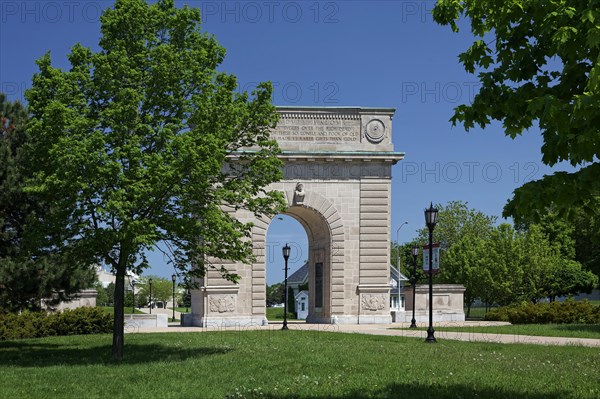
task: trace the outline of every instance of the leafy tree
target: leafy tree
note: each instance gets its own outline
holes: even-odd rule
[[[549,166],[565,161],[578,168],[574,173],[558,172],[528,183],[517,189],[504,210],[505,216],[529,215],[537,219],[552,205],[560,215],[570,215],[577,206],[596,216],[598,211],[589,203],[590,197],[600,195],[600,166],[599,160],[600,141],[598,133],[600,122],[600,26],[600,10],[595,0],[577,0],[547,1],[529,0],[502,2],[487,0],[438,0],[432,12],[435,21],[458,31],[458,20],[465,16],[470,20],[471,31],[477,39],[459,58],[467,72],[478,74],[481,87],[471,104],[457,107],[451,120],[454,125],[460,122],[468,130],[477,125],[483,128],[495,120],[502,122],[505,134],[513,138],[538,124],[543,136],[542,161]]]
[[[552,275],[555,265],[561,263],[560,255],[556,247],[552,246],[538,225],[531,225],[524,236],[525,250],[523,262],[522,297],[534,303],[547,296],[548,289],[547,284],[547,276]]]
[[[466,317],[470,317],[470,309],[477,298],[487,298],[487,291],[493,284],[490,261],[488,254],[489,240],[478,236],[465,235],[456,243],[450,247],[445,257],[444,266],[443,270],[447,279],[455,283],[461,284],[465,287],[464,302],[467,309]]]
[[[191,307],[191,294],[189,290],[187,289],[185,289],[183,293],[180,306],[183,307],[187,308]]]
[[[558,296],[574,295],[580,292],[589,292],[598,282],[598,278],[592,272],[584,270],[580,263],[565,256],[561,253],[561,247],[553,244],[543,232],[542,228],[537,225],[531,225],[526,235],[526,261],[524,265],[524,298],[536,302],[543,298],[549,298],[553,300]]]
[[[467,202],[459,201],[451,201],[444,205],[439,204],[435,206],[438,210],[438,222],[434,230],[433,241],[441,244],[442,250],[447,250],[455,243],[459,242],[462,237],[467,236],[471,236],[488,237],[497,218],[494,216],[489,216],[473,208],[469,208]],[[423,228],[419,234],[419,242],[428,243],[428,232],[427,228]]]
[[[557,245],[561,253],[565,258],[572,259],[580,263],[585,270],[591,271],[600,277],[600,215],[587,213],[582,208],[574,207],[573,210],[574,218],[568,219],[560,216],[551,208],[547,209],[545,214],[541,215],[539,222],[542,231],[548,238],[552,245]],[[519,229],[526,231],[532,223],[534,225],[534,220],[529,217],[522,217],[514,222],[518,223]],[[600,197],[591,197],[590,202],[595,209],[600,209]]]
[[[133,313],[134,297],[133,291],[129,290],[126,290],[124,296],[124,307],[126,308],[130,308],[132,313]]]
[[[112,303],[109,303],[109,297],[107,293],[107,289],[99,282],[95,282],[93,287],[97,292],[96,302],[98,306],[107,306]]]
[[[288,287],[287,302],[287,307],[288,313],[292,313],[296,319],[296,314],[295,299],[292,287]]]
[[[547,297],[552,300],[558,296],[574,295],[579,292],[585,292],[591,290],[598,280],[594,274],[583,269],[581,264],[565,256],[561,251],[561,245],[553,244],[540,226],[532,225],[525,231],[514,230],[510,225],[502,224],[493,232],[489,240],[486,260],[491,276],[491,282],[484,291],[482,298],[489,304],[495,304],[506,305],[522,301],[536,302]]]
[[[590,293],[593,288],[598,285],[598,276],[588,270],[584,270],[579,262],[567,259],[561,259],[560,261],[553,264],[549,273],[543,276],[544,280],[544,296],[554,301],[556,297],[573,295],[579,293]]]
[[[496,217],[487,215],[475,209],[468,207],[468,203],[461,201],[452,201],[444,205],[437,204],[438,214],[438,222],[434,230],[433,242],[440,242],[440,274],[435,277],[438,282],[454,283],[446,271],[446,251],[461,240],[464,237],[479,237],[484,238],[488,237],[496,220]],[[418,241],[424,244],[428,242],[428,232],[427,228],[423,228],[419,233]],[[422,258],[422,249],[420,257]]]
[[[272,306],[278,304],[284,303],[284,287],[283,283],[277,283],[267,287],[267,296],[266,300],[267,306]]]
[[[112,282],[111,282],[107,285],[106,290],[108,300],[108,304],[113,305],[114,305],[115,291],[115,284]]]
[[[488,241],[488,251],[486,259],[490,273],[491,284],[484,287],[482,299],[488,307],[494,304],[507,305],[518,301],[523,293],[522,283],[524,276],[524,270],[523,266],[525,254],[524,233],[516,230],[510,225],[506,223],[502,223],[493,230],[490,235]]]
[[[173,286],[172,280],[152,275],[143,279],[143,281],[138,283],[140,290],[138,293],[138,300],[140,304],[146,303],[149,304],[150,297],[149,286],[149,279],[152,278],[152,302],[172,302]]]
[[[583,209],[579,208],[575,210],[575,217],[573,223],[572,237],[575,243],[575,259],[583,265],[586,270],[592,271],[595,275],[600,277],[600,213],[591,214]],[[595,209],[600,209],[600,196],[590,198],[590,205]]]
[[[66,254],[59,254],[51,248],[34,248],[30,245],[31,235],[27,224],[36,219],[41,223],[50,211],[49,205],[33,195],[24,192],[25,182],[28,176],[26,149],[30,142],[26,129],[28,118],[27,110],[18,102],[12,103],[6,100],[5,95],[0,92],[0,309],[15,311],[26,309],[35,310],[40,308],[42,298],[54,298],[48,304],[54,304],[67,299],[81,289],[91,287],[94,275],[91,265],[82,263]]]
[[[159,0],[150,4],[143,0],[116,0],[114,7],[106,10],[101,17],[101,36],[97,53],[77,43],[68,56],[71,66],[68,71],[52,67],[49,53],[38,60],[39,70],[26,94],[31,114],[32,155],[37,165],[29,189],[58,207],[37,229],[45,240],[44,245],[67,251],[86,262],[105,262],[116,272],[114,325],[112,355],[117,361],[123,357],[123,314],[125,273],[128,269],[138,274],[148,265],[144,252],[158,247],[182,273],[202,278],[208,269],[216,269],[228,280],[236,281],[239,277],[218,263],[210,263],[207,259],[224,259],[249,263],[252,258],[251,225],[239,222],[230,211],[243,210],[259,215],[278,213],[283,205],[282,194],[264,190],[267,185],[282,178],[281,163],[276,156],[280,150],[269,135],[277,120],[277,113],[271,102],[271,84],[260,84],[252,95],[236,92],[236,77],[216,70],[224,59],[225,51],[214,38],[200,31],[200,10],[186,7],[177,9],[173,0]]]

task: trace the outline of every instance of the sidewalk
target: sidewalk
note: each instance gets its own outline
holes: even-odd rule
[[[454,340],[472,342],[490,342],[510,344],[525,344],[548,345],[566,346],[570,345],[592,347],[600,347],[600,339],[557,337],[546,337],[536,336],[465,332],[455,332],[437,331],[435,335],[438,341],[449,340]],[[394,328],[406,328],[410,325],[406,323],[353,325],[331,324],[309,324],[301,322],[287,323],[290,330],[312,331],[319,332],[333,332],[404,337],[426,338],[428,332],[421,330],[399,330]],[[205,328],[172,326],[168,328],[158,328],[138,330],[137,333],[180,332],[192,332],[243,331],[256,330],[273,331],[281,329],[281,322],[272,323],[267,326],[250,326],[228,327],[209,326]],[[467,327],[501,325],[505,325],[509,323],[495,322],[447,322],[441,323],[433,327]]]

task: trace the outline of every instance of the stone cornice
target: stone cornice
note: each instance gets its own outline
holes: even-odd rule
[[[342,161],[351,162],[355,161],[370,162],[390,162],[394,164],[404,159],[405,153],[401,152],[371,151],[283,151],[277,157],[287,162],[312,161],[325,161],[329,162],[336,161]],[[238,158],[245,153],[251,153],[256,151],[250,150],[246,150],[233,153],[229,156],[234,159]]]
[[[351,107],[353,106],[343,107],[301,106],[276,106],[276,109],[282,116],[289,117],[309,117],[309,115],[329,115],[333,118],[339,119],[341,117],[351,115],[355,115],[357,118],[364,114],[377,114],[379,115],[384,114],[392,117],[396,110],[395,108],[373,107]]]

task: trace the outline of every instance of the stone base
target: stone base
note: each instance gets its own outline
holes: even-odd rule
[[[455,312],[433,311],[433,323],[444,322],[461,322],[465,321],[465,316],[464,312]],[[403,312],[397,312],[395,322],[402,323],[410,323],[412,319],[412,311],[407,311]],[[422,311],[415,311],[415,320],[420,323],[428,323],[429,319],[429,313]]]
[[[358,324],[358,319],[356,316],[346,315],[336,315],[329,317],[312,317],[309,315],[306,320],[307,323],[314,324]]]
[[[135,332],[140,329],[149,328],[164,328],[168,327],[168,316],[164,314],[126,314],[124,317],[124,327],[126,332]]]
[[[343,324],[345,325],[358,324],[358,318],[357,316],[345,315],[341,315],[339,316],[333,316],[333,324]]]
[[[392,323],[392,319],[391,314],[387,315],[359,315],[357,324],[390,324]]]
[[[192,314],[190,318],[186,317],[185,322],[190,326],[210,328],[233,327],[268,326],[268,320],[264,317],[241,316],[225,318],[226,317],[200,317]]]

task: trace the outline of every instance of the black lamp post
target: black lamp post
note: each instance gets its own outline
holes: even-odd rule
[[[416,290],[417,268],[417,259],[419,252],[419,247],[415,244],[412,248],[413,263],[412,286],[412,317],[411,324],[409,328],[417,328],[415,316],[415,308]]]
[[[149,278],[149,313],[152,314],[152,278]]]
[[[173,300],[172,306],[173,312],[172,320],[175,321],[175,290],[176,280],[176,276],[174,273],[172,276],[173,290],[172,294]]]
[[[282,250],[285,262],[285,266],[284,291],[284,318],[282,330],[288,330],[287,321],[287,305],[288,299],[287,301],[288,289],[288,261],[290,254],[291,249],[286,242],[286,244]]]
[[[432,285],[433,251],[433,231],[437,222],[438,214],[438,209],[434,208],[430,202],[430,208],[425,210],[425,219],[426,223],[429,233],[429,271],[428,269],[429,277],[429,326],[427,332],[427,337],[425,342],[430,343],[435,343],[436,341],[434,334],[433,321],[433,304]]]

